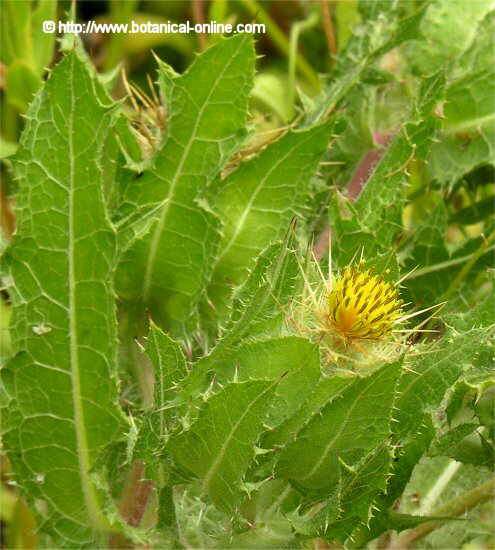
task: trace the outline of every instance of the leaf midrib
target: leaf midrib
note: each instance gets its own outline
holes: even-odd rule
[[[71,109],[68,122],[69,172],[68,229],[68,284],[69,345],[70,367],[72,386],[72,399],[73,403],[79,470],[82,488],[88,513],[94,524],[102,528],[105,524],[100,509],[96,493],[89,477],[90,465],[87,437],[81,391],[80,368],[78,350],[76,290],[75,263],[75,251],[74,244],[75,240],[74,227],[75,206],[74,202],[75,170],[75,153],[74,140],[76,128],[74,126],[74,116],[76,100],[74,93],[75,83],[74,64],[76,60],[72,54],[70,64],[70,91]]]

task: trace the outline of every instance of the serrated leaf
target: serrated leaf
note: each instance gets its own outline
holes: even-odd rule
[[[445,433],[435,441],[429,451],[429,456],[446,456],[464,464],[471,464],[479,466],[483,466],[493,470],[495,467],[495,450],[492,444],[487,441],[483,441],[483,433],[479,432],[476,437],[468,437],[480,428],[479,424],[473,423],[463,423]]]
[[[388,529],[387,518],[388,510],[404,490],[416,465],[427,450],[435,435],[435,431],[431,418],[431,413],[436,412],[449,388],[459,379],[463,372],[469,372],[480,360],[479,348],[487,333],[486,329],[472,328],[475,315],[466,314],[453,319],[453,324],[463,328],[466,332],[458,332],[453,326],[441,341],[432,345],[432,349],[405,363],[406,370],[398,384],[398,397],[395,405],[397,409],[395,413],[394,436],[399,447],[399,452],[394,463],[394,470],[385,494],[379,498],[375,504],[380,511],[373,519],[368,527],[364,526],[355,534],[355,540],[362,544],[378,536]]]
[[[303,405],[275,431],[268,433],[263,441],[263,445],[268,448],[273,447],[283,446],[294,438],[304,425],[310,421],[312,417],[319,413],[322,408],[335,399],[344,391],[346,387],[353,383],[352,379],[348,377],[344,377],[330,376],[332,377],[323,378],[316,384],[312,393]]]
[[[420,36],[420,24],[425,12],[426,6],[422,6],[411,15],[401,18],[397,2],[387,2],[381,3],[378,9],[369,2],[360,5],[370,8],[374,17],[366,17],[366,26],[360,29],[348,42],[344,51],[339,54],[337,66],[331,82],[326,91],[317,98],[314,110],[307,115],[307,124],[313,124],[317,121],[323,120],[339,106],[347,98],[349,93],[359,86],[363,73],[384,54],[405,42],[416,39]]]
[[[368,525],[362,525],[353,532],[353,547],[361,548],[369,541],[374,539],[390,528],[390,508],[402,493],[411,477],[414,468],[426,451],[435,434],[430,415],[425,415],[417,431],[409,441],[399,443],[399,449],[394,461],[393,466],[386,491],[377,497],[373,504],[376,511]]]
[[[141,300],[148,305],[154,320],[180,334],[194,316],[198,300],[209,275],[219,239],[219,220],[211,211],[204,199],[207,186],[220,170],[244,127],[247,107],[247,98],[253,77],[254,57],[252,42],[247,34],[241,34],[220,42],[199,56],[185,74],[172,79],[166,140],[153,161],[153,166],[127,187],[120,211],[123,235],[149,214],[154,219],[146,235],[136,240],[124,256],[118,278],[120,292],[127,298]]]
[[[102,148],[112,118],[113,107],[97,101],[94,90],[99,85],[77,53],[72,52],[54,69],[50,78],[32,104],[15,163],[19,183],[17,233],[6,258],[15,284],[12,291],[14,303],[13,344],[17,353],[2,373],[10,397],[4,442],[21,484],[29,498],[43,499],[48,513],[43,528],[50,532],[54,544],[65,547],[94,545],[95,532],[110,528],[92,472],[102,461],[106,447],[121,436],[123,417],[117,403],[117,388],[115,378],[116,346],[116,320],[112,278],[116,255],[115,235],[107,218],[102,188],[101,160]]]
[[[277,382],[267,381],[253,381],[229,384],[206,402],[198,419],[189,430],[172,438],[168,447],[174,458],[179,465],[199,477],[202,494],[207,494],[220,509],[231,510],[237,506],[240,489],[240,482],[254,456],[254,445],[260,436],[269,403],[273,396]]]
[[[154,469],[157,457],[163,454],[165,443],[172,430],[176,427],[178,412],[174,404],[181,382],[188,375],[188,370],[185,357],[179,344],[173,340],[151,321],[147,341],[146,352],[151,361],[153,367],[154,379],[153,403],[150,409],[146,411],[133,450],[135,457],[148,459],[149,471]]]
[[[357,380],[345,389],[339,397],[322,409],[320,415],[313,418],[299,433],[296,440],[285,447],[281,453],[276,468],[276,476],[292,480],[300,488],[315,494],[326,494],[337,482],[338,465],[341,460],[351,470],[376,446],[383,444],[390,433],[390,424],[397,380],[401,372],[400,362],[383,367],[368,377]]]
[[[398,421],[398,427],[397,432],[400,437],[413,433],[420,426],[422,419],[421,411],[432,412],[438,407],[448,389],[453,385],[463,372],[467,371],[475,365],[479,356],[480,349],[487,330],[474,328],[458,335],[455,329],[451,329],[439,343],[433,346],[432,350],[413,358],[406,366],[411,369],[405,372],[399,383],[399,397],[397,403],[398,411],[396,417]]]
[[[221,317],[226,311],[230,292],[229,288],[244,282],[256,256],[273,241],[283,237],[292,218],[300,214],[309,195],[309,183],[316,170],[321,157],[327,149],[332,129],[334,123],[328,123],[303,131],[290,131],[276,142],[269,146],[254,159],[244,163],[234,172],[222,182],[213,203],[215,209],[223,223],[223,234],[208,291],[209,297]]]
[[[495,45],[495,11],[485,18],[476,31],[474,42],[467,52],[460,58],[453,69],[454,79],[447,91],[447,102],[444,107],[445,126],[445,134],[441,140],[432,146],[428,161],[432,177],[450,189],[464,174],[485,163],[493,164],[495,136],[495,112],[493,102],[493,49]],[[472,28],[474,22],[464,19],[461,25]],[[476,4],[475,9],[484,9],[481,3],[470,3],[470,9]]]
[[[234,356],[223,365],[215,367],[216,379],[220,384],[233,379],[237,382],[251,380],[272,380],[283,377],[276,389],[274,398],[270,406],[265,423],[268,428],[274,428],[280,424],[300,407],[317,382],[320,375],[320,364],[318,347],[307,340],[299,337],[290,336],[281,338],[276,338],[260,341],[249,342],[239,347]]]
[[[295,253],[291,246],[295,240],[291,228],[284,242],[277,242],[267,247],[259,256],[256,264],[245,283],[235,294],[231,314],[223,335],[209,355],[205,358],[205,362],[212,364],[223,361],[233,354],[239,344],[245,339],[272,333],[279,329],[284,312],[284,307],[292,296],[298,282],[299,271]]]
[[[350,537],[357,524],[363,524],[367,525],[373,514],[372,504],[378,494],[386,490],[387,480],[390,470],[393,456],[388,442],[374,449],[365,457],[361,461],[353,471],[343,470],[339,500],[340,515],[334,523],[325,524],[320,527],[319,534],[327,539],[336,539],[343,542]]]
[[[363,248],[368,259],[388,252],[402,223],[401,216],[405,202],[408,183],[407,172],[408,165],[414,158],[424,159],[428,151],[437,125],[430,114],[434,102],[440,98],[443,90],[445,79],[444,75],[438,74],[423,82],[420,94],[412,121],[404,124],[403,128],[388,147],[385,153],[374,169],[358,199],[354,204],[347,202],[343,205],[338,204],[338,197],[334,201],[331,209],[330,222],[335,243],[334,248],[336,258],[340,265],[348,264],[358,249]]]
[[[184,382],[178,399],[182,402],[194,401],[205,388],[208,374],[214,374],[217,368],[221,370],[227,360],[235,365],[235,355],[239,346],[245,341],[254,337],[267,336],[279,333],[283,316],[283,308],[292,296],[297,283],[296,278],[299,272],[294,251],[290,248],[294,240],[294,235],[291,227],[285,241],[270,245],[259,257],[255,266],[245,284],[237,291],[229,321],[224,333],[210,353],[195,363],[188,378]]]
[[[493,7],[493,3],[489,1],[485,2],[467,2],[463,0],[436,0],[428,4],[427,9],[420,26],[423,39],[410,45],[410,52],[409,59],[416,71],[423,75],[435,72],[462,55],[472,44],[476,36],[478,27],[485,16]]]

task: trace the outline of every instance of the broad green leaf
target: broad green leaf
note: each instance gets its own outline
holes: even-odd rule
[[[145,302],[156,322],[178,333],[194,318],[198,301],[211,270],[219,239],[219,220],[210,210],[204,198],[208,184],[215,177],[236,144],[245,124],[247,99],[253,76],[254,56],[252,42],[246,33],[220,42],[198,57],[185,74],[179,77],[163,76],[170,83],[171,91],[165,95],[171,99],[168,105],[167,135],[163,145],[153,160],[153,166],[127,185],[120,211],[121,232],[125,233],[147,216],[152,220],[145,235],[136,240],[124,254],[118,274],[118,289],[125,298]]]
[[[476,315],[467,314],[459,317],[454,321],[457,328],[451,327],[443,339],[422,350],[416,358],[412,357],[405,365],[406,369],[398,384],[398,397],[395,403],[396,410],[394,416],[396,421],[393,426],[394,438],[400,446],[394,465],[393,473],[385,495],[379,498],[375,505],[379,511],[373,519],[368,528],[364,527],[356,534],[356,540],[362,544],[378,536],[388,528],[386,521],[388,509],[402,493],[410,478],[414,468],[428,448],[435,434],[430,414],[437,411],[447,391],[459,379],[463,372],[469,372],[480,360],[479,348],[487,346],[484,342],[487,337],[487,329],[472,328]],[[458,332],[462,325],[465,332]]]
[[[326,505],[315,507],[316,513],[311,511],[304,515],[297,517],[293,513],[291,519],[296,530],[308,536],[324,538],[333,541],[338,540],[344,542],[349,539],[352,543],[351,535],[357,524],[367,524],[373,513],[372,503],[380,492],[385,490],[393,456],[388,441],[374,448],[352,469],[340,466],[339,488],[326,496]],[[294,524],[294,519],[298,520]]]
[[[415,358],[411,358],[407,365],[411,370],[406,371],[400,381],[398,389],[399,395],[397,402],[398,411],[395,417],[398,421],[397,432],[400,437],[413,433],[421,425],[422,419],[421,411],[432,412],[439,406],[446,392],[456,381],[464,371],[468,371],[476,363],[479,350],[487,336],[485,329],[472,329],[460,334],[453,327],[438,344],[433,344],[432,350],[425,349]]]
[[[383,367],[372,375],[362,379],[358,379],[344,390],[338,398],[331,402],[300,431],[295,441],[286,446],[281,453],[276,468],[277,476],[291,480],[300,488],[318,494],[324,494],[337,484],[338,464],[342,462],[345,468],[352,470],[375,447],[383,444],[390,434],[390,427],[397,380],[401,372],[401,364],[395,363]]]
[[[49,532],[55,546],[82,547],[95,544],[95,532],[111,528],[92,475],[103,462],[106,448],[122,435],[123,417],[118,406],[115,368],[117,343],[115,305],[112,277],[116,259],[116,239],[106,214],[102,188],[101,160],[102,148],[115,108],[98,102],[95,95],[96,80],[76,52],[72,52],[54,69],[50,78],[31,106],[20,149],[14,160],[19,183],[17,233],[7,255],[8,268],[15,285],[12,289],[14,312],[12,331],[15,356],[2,373],[11,400],[8,406],[4,442],[20,483],[29,499],[41,499],[47,509],[43,528]]]
[[[283,237],[292,218],[301,212],[309,196],[309,182],[316,170],[321,157],[327,149],[333,125],[328,123],[303,131],[291,131],[276,142],[269,146],[254,159],[244,163],[220,184],[213,205],[223,223],[223,233],[208,292],[209,298],[220,315],[225,314],[230,294],[229,288],[244,282],[256,256],[273,241]]]
[[[399,440],[400,448],[396,455],[386,490],[376,498],[373,504],[373,516],[367,525],[362,525],[355,530],[352,536],[354,548],[361,548],[369,541],[374,539],[393,526],[390,521],[391,507],[404,490],[411,477],[414,468],[426,451],[435,434],[430,415],[425,415],[419,427],[413,437],[405,443]]]
[[[495,153],[493,145],[495,141],[495,107],[493,103],[493,53],[495,45],[495,12],[491,12],[477,29],[475,39],[471,47],[453,67],[454,80],[447,92],[447,102],[444,107],[444,123],[445,133],[438,143],[433,144],[428,161],[432,177],[451,189],[456,181],[464,174],[485,163],[493,164]],[[482,8],[482,2],[472,2],[470,8],[476,4]],[[467,19],[462,25],[471,25]]]
[[[251,381],[247,382],[229,384],[206,402],[198,419],[189,430],[172,438],[168,446],[174,458],[179,466],[193,473],[199,478],[202,494],[207,494],[220,509],[230,510],[235,508],[239,500],[242,479],[254,455],[254,446],[261,434],[269,403],[273,397],[277,382],[267,381]]]
[[[244,339],[264,335],[268,335],[279,330],[288,301],[292,298],[298,283],[299,270],[294,250],[290,246],[294,244],[294,236],[291,228],[285,241],[272,244],[260,254],[254,267],[246,281],[235,293],[231,314],[222,336],[205,361],[210,364],[225,360],[234,354],[238,346]]]
[[[357,466],[351,470],[343,470],[339,500],[339,516],[334,523],[320,523],[318,534],[330,540],[336,539],[344,541],[349,538],[357,524],[368,524],[369,520],[373,514],[372,504],[379,493],[386,490],[387,481],[390,474],[393,456],[389,442],[379,445],[363,458]]]

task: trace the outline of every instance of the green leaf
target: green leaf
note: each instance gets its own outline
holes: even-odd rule
[[[348,201],[341,205],[335,199],[331,208],[331,222],[335,256],[340,266],[348,264],[358,249],[364,246],[365,254],[368,259],[379,255],[388,253],[396,235],[402,224],[401,217],[405,202],[408,183],[407,170],[409,163],[414,159],[424,159],[426,155],[436,128],[436,123],[430,113],[435,102],[441,97],[445,79],[442,74],[437,74],[423,82],[420,94],[412,121],[405,124],[400,133],[396,136],[379,162],[374,169],[357,201],[353,205]]]
[[[221,316],[227,311],[227,305],[230,294],[229,287],[243,283],[257,255],[272,242],[283,237],[292,218],[300,214],[309,196],[309,183],[316,170],[321,157],[327,149],[332,129],[334,123],[328,123],[303,131],[291,131],[276,142],[268,147],[254,159],[244,163],[220,184],[213,205],[223,223],[223,232],[218,256],[215,262],[212,278],[208,291],[209,298]]]
[[[189,430],[172,438],[169,444],[169,449],[179,466],[195,474],[200,480],[202,494],[208,494],[217,507],[229,511],[238,505],[242,479],[254,455],[254,446],[263,430],[263,424],[269,403],[273,397],[277,382],[265,381],[251,381],[247,382],[229,384],[206,402],[198,419]]]
[[[210,272],[218,244],[219,220],[210,210],[204,198],[208,184],[216,176],[238,140],[245,123],[247,99],[253,76],[254,56],[252,42],[246,33],[222,41],[199,56],[185,74],[172,79],[166,140],[153,161],[153,166],[140,177],[132,181],[125,190],[123,203],[120,210],[120,223],[124,234],[133,229],[133,223],[140,224],[144,216],[151,216],[152,222],[146,234],[135,241],[131,248],[125,252],[118,274],[118,289],[125,298],[139,300],[147,304],[155,321],[178,333],[194,318],[198,301]]]
[[[438,344],[433,344],[430,350],[426,349],[416,358],[412,358],[406,365],[410,370],[406,371],[400,381],[398,389],[399,393],[397,404],[398,436],[402,437],[415,432],[422,423],[422,412],[432,412],[439,406],[447,390],[454,384],[461,374],[471,368],[477,362],[477,353],[486,333],[485,329],[472,329],[460,334],[453,327]]]
[[[413,65],[414,69],[422,75],[434,73],[463,54],[471,45],[475,39],[479,25],[485,16],[493,7],[491,2],[467,2],[463,0],[436,0],[427,4],[427,9],[420,26],[423,40],[410,43],[409,58]]]
[[[422,6],[414,13],[402,18],[395,2],[376,3],[366,2],[360,4],[360,10],[368,8],[365,25],[349,40],[344,51],[339,53],[338,62],[330,86],[317,98],[315,108],[307,116],[306,123],[311,124],[323,120],[348,98],[349,93],[360,85],[363,73],[384,54],[405,42],[416,39],[420,36],[419,27],[427,6]]]
[[[486,467],[493,470],[495,467],[495,450],[492,444],[487,441],[483,441],[483,435],[480,431],[477,436],[469,437],[474,432],[480,428],[479,424],[473,423],[465,423],[459,425],[445,433],[434,442],[429,452],[429,456],[446,456],[465,464],[471,464]]]
[[[151,360],[155,374],[154,391],[154,409],[159,412],[158,417],[158,422],[160,426],[159,432],[163,436],[165,435],[167,419],[169,415],[165,410],[159,411],[169,404],[172,400],[182,379],[188,374],[188,370],[183,352],[180,345],[163,332],[153,323],[151,322],[146,351]]]
[[[147,458],[149,470],[153,470],[158,456],[163,454],[165,444],[171,432],[176,428],[178,412],[173,404],[181,382],[188,374],[187,364],[181,347],[151,321],[147,341],[146,352],[152,363],[154,375],[154,390],[153,403],[143,419],[133,451],[136,458]],[[158,473],[150,474],[156,478]]]
[[[54,545],[68,547],[94,545],[96,531],[109,529],[110,523],[105,517],[101,498],[92,476],[102,463],[106,448],[122,435],[123,417],[117,403],[116,364],[116,318],[112,279],[116,258],[115,235],[107,218],[102,190],[101,158],[103,145],[115,108],[97,101],[94,91],[98,84],[84,62],[73,51],[58,65],[30,108],[19,151],[14,160],[19,182],[17,232],[6,258],[13,281],[14,320],[12,325],[13,345],[17,353],[2,373],[11,400],[8,407],[4,442],[21,485],[30,499],[43,499],[47,512],[43,528],[50,531]]]
[[[341,395],[344,390],[353,382],[352,378],[332,376],[318,380],[312,393],[304,404],[285,422],[274,431],[269,433],[263,441],[263,447],[268,448],[282,446],[295,438],[297,434],[302,428],[306,424],[328,404]]]
[[[404,490],[412,474],[414,468],[428,448],[435,435],[430,413],[436,412],[449,388],[459,379],[463,372],[469,372],[480,360],[479,349],[487,334],[485,329],[472,328],[474,314],[459,315],[456,324],[459,329],[462,323],[465,332],[459,333],[455,327],[450,328],[442,340],[425,349],[415,358],[405,364],[406,370],[399,382],[397,390],[398,397],[395,403],[396,411],[393,432],[400,450],[394,462],[394,470],[385,494],[374,503],[379,510],[368,527],[361,528],[355,535],[355,540],[362,544],[378,536],[388,529],[387,518],[387,511]]]
[[[494,91],[493,52],[495,45],[495,12],[492,12],[477,29],[475,39],[471,47],[454,66],[455,79],[447,91],[447,102],[444,107],[444,122],[445,134],[441,140],[433,145],[427,162],[433,178],[437,180],[450,189],[464,174],[485,163],[493,164],[495,153],[493,145],[495,141],[495,107],[492,100]],[[470,3],[470,7],[476,4],[481,9],[482,3]],[[465,26],[471,24],[466,18]]]
[[[258,380],[272,380],[283,377],[276,389],[274,398],[271,403],[265,423],[268,428],[275,428],[290,416],[301,406],[317,382],[320,375],[319,349],[316,345],[303,338],[291,336],[282,338],[274,338],[261,341],[249,342],[239,347],[232,359],[226,361],[224,365],[219,365],[215,367],[216,379],[220,384],[233,379],[237,381]]]
[[[211,365],[216,362],[223,361],[233,355],[240,343],[245,339],[277,332],[280,328],[284,312],[284,308],[292,297],[298,282],[299,270],[295,253],[291,247],[294,243],[294,236],[290,228],[286,240],[282,242],[277,242],[270,246],[259,255],[257,262],[243,286],[239,288],[235,294],[231,314],[223,335],[211,352],[204,360]]]
[[[293,231],[291,227],[285,241],[273,244],[262,253],[248,279],[236,294],[230,318],[224,333],[210,353],[195,363],[189,376],[183,384],[178,401],[183,403],[197,398],[200,393],[204,391],[208,382],[207,375],[222,369],[227,361],[234,365],[237,350],[242,343],[249,338],[272,335],[279,333],[283,317],[283,308],[293,295],[299,271],[294,251],[290,247],[294,240]]]
[[[352,471],[371,450],[382,444],[390,434],[390,424],[397,380],[401,372],[400,362],[383,367],[372,375],[362,379],[358,379],[344,390],[340,396],[322,409],[320,415],[314,417],[299,433],[296,440],[288,445],[281,453],[276,468],[276,476],[291,480],[300,488],[315,494],[325,494],[338,483],[337,475],[339,462],[343,463],[346,469]]]
[[[372,504],[379,493],[385,491],[389,474],[390,474],[393,455],[388,442],[373,449],[352,471],[344,470],[341,485],[339,500],[340,517],[331,525],[323,525],[320,534],[328,539],[336,539],[344,541],[350,537],[353,530],[358,523],[367,524],[373,513]]]
[[[376,538],[394,525],[390,520],[391,509],[390,508],[403,492],[412,475],[414,468],[426,451],[435,434],[430,415],[425,415],[415,434],[407,442],[399,441],[399,450],[394,459],[393,468],[390,472],[390,476],[386,491],[377,497],[373,504],[374,514],[368,524],[359,526],[352,534],[354,548],[362,548],[367,542]]]

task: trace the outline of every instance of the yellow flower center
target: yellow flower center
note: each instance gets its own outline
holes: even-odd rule
[[[401,316],[401,302],[398,298],[398,289],[393,285],[383,280],[381,276],[375,274],[371,271],[362,269],[361,266],[352,266],[344,269],[340,276],[336,279],[333,289],[328,297],[328,321],[331,328],[345,340],[375,340],[390,334],[395,321]]]

